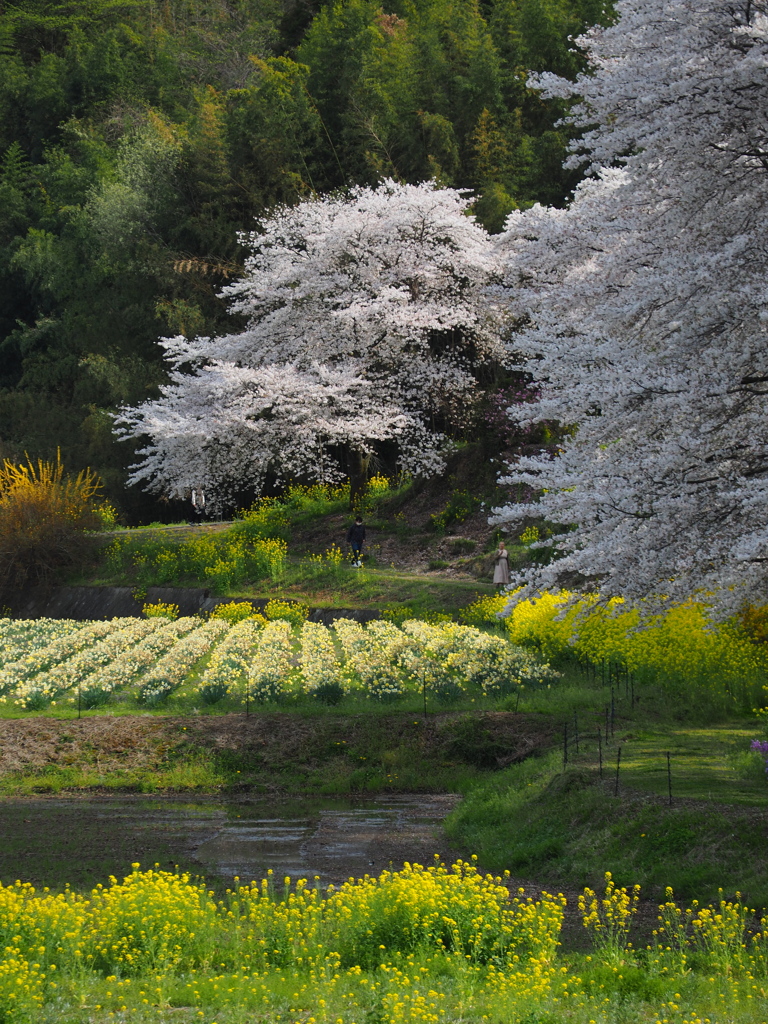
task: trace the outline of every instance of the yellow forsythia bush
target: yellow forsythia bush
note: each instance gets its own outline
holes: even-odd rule
[[[90,470],[81,471],[77,476],[66,475],[58,452],[56,461],[30,460],[20,466],[7,459],[0,461],[0,586],[12,586],[45,582],[61,569],[79,565],[94,549],[93,533],[101,528],[101,521],[96,510],[101,484],[97,475]]]

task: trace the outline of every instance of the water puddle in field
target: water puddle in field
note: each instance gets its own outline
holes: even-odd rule
[[[284,876],[318,878],[322,883],[342,881],[351,876],[378,873],[388,867],[400,868],[405,860],[431,860],[434,854],[440,852],[439,825],[455,802],[451,797],[398,796],[356,803],[335,801],[260,806],[243,804],[228,808],[228,816],[217,833],[197,846],[195,856],[206,869],[226,878],[236,875],[245,880],[264,877],[270,869],[279,883]]]
[[[107,874],[123,875],[135,860],[145,868],[157,862],[163,869],[173,865],[231,884],[234,875],[246,882],[263,878],[271,871],[279,888],[285,876],[319,878],[321,885],[401,867],[405,861],[430,864],[435,853],[449,859],[452,853],[441,838],[441,823],[459,799],[451,795],[400,795],[361,799],[239,799],[225,802],[215,798],[183,799],[176,798],[110,797],[71,799],[54,798],[0,801],[0,881],[11,877],[48,882],[59,876],[85,886],[105,880]]]

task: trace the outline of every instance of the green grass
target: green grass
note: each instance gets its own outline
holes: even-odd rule
[[[14,704],[0,702],[0,720],[35,719],[52,719],[71,720],[102,717],[135,716],[165,718],[172,716],[220,716],[225,714],[241,716],[294,715],[300,718],[348,717],[377,719],[395,715],[423,715],[425,707],[423,692],[417,688],[410,689],[395,701],[377,701],[357,689],[345,693],[339,703],[328,704],[311,694],[300,691],[287,692],[280,699],[261,703],[251,698],[246,706],[244,688],[209,705],[202,701],[194,688],[205,667],[196,666],[189,674],[183,685],[155,704],[142,704],[137,700],[135,688],[112,692],[110,703],[94,708],[82,708],[78,716],[76,691],[69,692],[66,703],[62,700],[41,710],[26,710]],[[519,702],[515,695],[498,697],[486,696],[478,689],[461,693],[452,700],[440,700],[428,689],[426,697],[426,710],[428,717],[502,711],[515,711]]]
[[[767,1009],[762,978],[758,986],[746,978],[720,978],[717,971],[688,974],[664,973],[625,963],[620,966],[597,964],[589,955],[560,959],[558,982],[547,993],[535,998],[509,984],[494,993],[489,973],[464,971],[454,965],[437,965],[426,950],[407,967],[419,977],[415,992],[395,980],[403,962],[395,961],[384,970],[357,972],[343,970],[334,981],[332,969],[311,980],[306,970],[270,971],[256,979],[243,970],[204,969],[189,975],[143,973],[128,979],[93,974],[81,979],[61,979],[58,993],[35,1014],[36,1024],[84,1024],[119,1021],[143,1024],[202,1021],[206,1024],[241,1024],[245,1021],[289,1022],[295,1020],[366,1020],[391,1024],[405,1020],[429,1024],[438,1008],[445,1024],[484,1024],[488,1021],[513,1021],[525,1024],[592,1024],[632,1024],[657,1021],[735,1024],[765,1024]],[[381,996],[388,992],[417,1002],[413,1018],[386,1013]],[[420,996],[424,1003],[423,1016],[418,1014]],[[395,1002],[389,995],[388,1008]]]
[[[768,907],[768,878],[766,874],[765,830],[768,823],[764,800],[760,815],[752,807],[725,802],[677,798],[670,807],[663,796],[648,796],[624,786],[615,797],[612,779],[601,783],[595,773],[578,766],[562,770],[559,751],[545,758],[525,763],[475,787],[447,821],[447,836],[462,847],[469,845],[492,871],[508,868],[517,876],[536,879],[537,883],[599,888],[604,872],[610,870],[619,885],[641,884],[648,898],[661,899],[668,884],[683,899],[715,900],[720,886],[732,895],[738,889],[759,906]]]
[[[656,726],[652,729],[625,730],[616,734],[613,747],[609,748],[606,775],[613,772],[616,746],[621,746],[620,783],[640,792],[667,797],[669,786],[666,753],[670,754],[670,773],[673,798],[704,800],[749,806],[765,807],[768,802],[768,782],[761,757],[749,749],[750,742],[758,736],[755,724],[742,721],[717,724],[710,727],[673,725]],[[594,745],[588,751],[594,759]]]
[[[700,707],[694,717],[682,703],[664,700],[652,685],[637,688],[635,705],[624,687],[614,687],[615,710],[613,738],[605,739],[605,710],[610,707],[611,689],[566,666],[561,682],[523,695],[519,709],[550,722],[555,741],[546,757],[536,757],[479,780],[446,822],[447,837],[460,848],[473,850],[491,870],[509,869],[517,876],[556,886],[599,886],[606,869],[622,884],[641,884],[652,899],[660,898],[669,884],[684,898],[714,899],[720,886],[744,892],[758,905],[768,907],[768,854],[764,845],[768,824],[768,782],[761,757],[750,749],[750,741],[762,734],[758,723],[750,717],[720,720]],[[670,807],[666,752],[670,754],[672,802]],[[564,766],[562,753],[567,728],[569,761]],[[598,727],[601,734],[603,769],[600,777]],[[618,791],[615,773],[621,748]]]
[[[87,792],[152,794],[193,792],[200,793],[215,793],[226,789],[228,782],[227,774],[218,769],[216,758],[197,753],[170,766],[119,770],[107,770],[78,765],[59,766],[49,765],[41,768],[6,773],[0,780],[0,797],[17,798],[40,795],[57,795]]]
[[[760,757],[748,749],[758,732],[754,722],[741,720],[703,726],[657,721],[623,707],[613,740],[602,744],[603,768],[600,776],[596,723],[605,728],[602,715],[590,724],[582,690],[579,751],[575,751],[573,714],[563,714],[563,698],[573,697],[573,690],[550,699],[549,716],[560,741],[545,757],[532,759],[479,782],[447,821],[447,836],[461,847],[470,846],[493,871],[508,868],[518,875],[562,886],[597,886],[608,869],[621,884],[640,884],[653,899],[661,898],[667,884],[684,898],[714,899],[719,887],[745,892],[758,905],[768,907],[768,856],[764,845],[768,821],[768,784]],[[563,764],[563,736],[566,723],[570,728],[569,759]],[[670,806],[666,753],[670,753],[672,802]],[[536,700],[541,711],[547,700],[540,695]],[[570,712],[575,701],[565,699]]]
[[[454,612],[472,602],[481,594],[493,592],[493,586],[473,579],[451,579],[428,577],[411,572],[368,565],[359,571],[344,563],[338,571],[310,575],[301,564],[289,563],[282,577],[269,586],[261,585],[254,586],[251,593],[243,596],[271,597],[278,593],[317,607],[337,608],[342,607],[381,608],[390,605],[405,604],[417,613],[441,611]]]
[[[494,589],[490,583],[472,578],[449,578],[429,576],[378,564],[374,554],[365,553],[363,569],[354,568],[345,557],[340,565],[312,562],[308,558],[290,555],[283,568],[271,577],[257,578],[248,575],[248,561],[240,562],[232,574],[232,583],[224,583],[221,574],[215,578],[191,572],[181,573],[175,567],[171,577],[166,569],[153,567],[164,551],[178,550],[184,538],[159,540],[154,534],[150,540],[132,539],[112,556],[108,548],[99,561],[69,579],[74,585],[129,586],[144,594],[151,586],[175,586],[206,587],[219,596],[264,599],[288,597],[316,607],[338,608],[343,607],[378,608],[393,604],[407,604],[416,612],[455,611]],[[229,532],[225,531],[214,536],[222,558],[226,563]]]

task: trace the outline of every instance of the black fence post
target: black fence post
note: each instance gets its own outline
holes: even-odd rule
[[[671,768],[670,753],[668,750],[666,753],[667,770],[668,790],[669,805],[672,806],[673,799],[672,798],[672,785]]]
[[[603,775],[603,770],[602,747],[602,737],[600,727],[598,727],[597,732],[598,743],[599,765],[599,777],[602,781]]]
[[[621,755],[621,746],[619,746],[617,750],[617,754],[616,771],[615,781],[614,796],[618,796],[619,786],[619,778]]]
[[[568,728],[567,723],[564,725],[563,742],[563,768],[565,768],[567,764],[568,758]]]

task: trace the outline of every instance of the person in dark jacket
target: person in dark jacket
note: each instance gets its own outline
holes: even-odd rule
[[[352,564],[356,567],[361,567],[361,555],[362,549],[366,536],[366,529],[361,516],[359,514],[353,523],[350,527],[347,534],[347,542],[351,547],[353,559]]]

